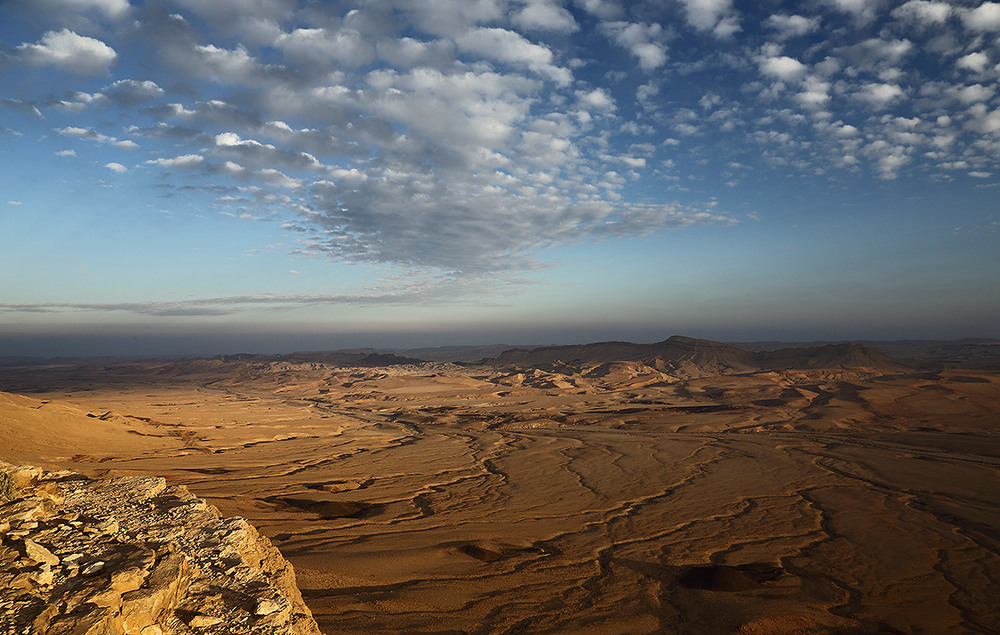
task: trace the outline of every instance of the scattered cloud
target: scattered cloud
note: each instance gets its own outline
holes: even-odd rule
[[[874,20],[882,6],[882,0],[827,0],[827,3],[836,10],[849,14],[858,22],[862,24],[867,24]]]
[[[546,0],[532,0],[513,15],[512,20],[514,24],[527,30],[551,31],[565,33],[577,31],[579,27],[571,13],[557,3]]]
[[[1000,4],[932,1],[824,0],[769,9],[725,0],[682,0],[678,3],[625,3],[614,0],[437,0],[363,3],[349,10],[289,0],[173,0],[169,13],[123,0],[37,0],[81,18],[58,23],[24,0],[16,0],[46,21],[35,43],[12,43],[0,65],[115,77],[61,79],[65,87],[33,98],[12,94],[0,102],[15,117],[41,118],[71,149],[49,151],[69,159],[99,150],[103,155],[90,163],[136,178],[171,171],[159,193],[164,197],[198,194],[237,219],[277,219],[298,241],[297,252],[338,260],[421,268],[470,277],[531,271],[546,266],[538,256],[550,247],[700,224],[730,224],[732,216],[704,202],[713,172],[708,154],[724,146],[729,166],[719,182],[736,192],[765,168],[813,176],[865,172],[887,180],[913,174],[993,174],[1000,147],[1000,115],[995,87]],[[681,198],[639,203],[629,198],[633,192],[668,190]],[[132,65],[126,53],[140,45],[155,63]],[[928,57],[939,60],[945,71],[932,70]]]
[[[925,0],[910,0],[893,10],[892,14],[895,18],[928,25],[941,25],[953,14],[952,6],[945,2]]]
[[[968,54],[956,60],[956,66],[961,69],[972,71],[977,73],[981,73],[985,71],[990,63],[989,57],[980,51],[976,51]]]
[[[731,0],[681,0],[688,22],[699,31],[707,31],[712,33],[717,37],[726,38],[741,30],[739,15],[733,8]]]
[[[802,79],[808,71],[807,67],[796,59],[786,56],[777,56],[775,57],[767,57],[762,60],[761,67],[764,74],[774,77],[783,81],[797,81]]]
[[[974,31],[1000,31],[1000,3],[992,2],[985,2],[976,8],[963,10],[961,14],[963,21],[967,28]]]
[[[16,48],[23,63],[39,66],[46,65],[62,68],[74,73],[94,75],[109,73],[109,67],[117,58],[116,52],[102,41],[78,34],[65,28],[58,31],[47,31],[38,42],[33,44],[21,44]]]
[[[147,164],[167,168],[192,169],[204,164],[204,157],[195,154],[179,155],[172,158],[163,158],[153,159],[146,161]]]
[[[821,20],[818,16],[806,17],[799,15],[776,14],[770,16],[765,20],[765,24],[775,31],[776,38],[780,40],[784,40],[796,37],[800,37],[816,31],[820,27]]]
[[[664,65],[667,60],[667,51],[666,46],[663,42],[664,32],[660,24],[647,24],[616,21],[605,23],[603,27],[613,41],[630,51],[639,61],[641,68],[646,71],[651,71]]]

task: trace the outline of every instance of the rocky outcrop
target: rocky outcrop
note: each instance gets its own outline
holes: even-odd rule
[[[134,477],[91,479],[68,472],[49,472],[0,462],[0,475],[13,484],[13,499],[0,501],[0,630],[2,634],[93,635],[253,634],[319,635],[318,629],[295,584],[293,569],[270,542],[242,518],[221,518],[216,509],[189,493],[184,486],[168,486],[162,477]]]

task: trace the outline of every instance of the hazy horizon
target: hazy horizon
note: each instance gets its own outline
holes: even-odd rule
[[[13,0],[0,4],[0,236],[0,354],[59,355],[279,352],[319,347],[564,343],[606,340],[658,341],[674,334],[728,341],[999,337],[1000,318],[1000,93],[1000,3],[973,0],[872,3],[838,0],[797,3],[780,0],[746,7],[728,0],[574,0],[378,1]]]
[[[914,337],[900,336],[891,331],[874,331],[862,336],[833,332],[826,338],[813,332],[727,331],[707,332],[695,329],[673,331],[653,328],[615,329],[588,328],[515,331],[498,328],[465,333],[441,332],[332,333],[304,332],[264,333],[257,332],[155,333],[130,331],[81,334],[75,333],[0,335],[0,357],[31,357],[46,358],[69,357],[203,357],[244,353],[251,354],[278,355],[310,351],[330,351],[355,349],[398,350],[447,347],[571,345],[610,341],[623,341],[646,344],[659,342],[676,335],[732,343],[780,342],[791,344],[822,342],[925,340],[999,339],[987,334],[976,334],[955,336],[945,333]]]

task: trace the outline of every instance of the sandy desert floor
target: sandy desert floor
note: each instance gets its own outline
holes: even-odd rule
[[[298,583],[321,628],[330,633],[931,633],[1000,633],[1000,373],[965,370],[899,373],[860,369],[762,372],[684,380],[635,362],[521,370],[442,364],[347,369],[313,364],[202,361],[101,367],[33,367],[0,369],[0,394],[0,459],[102,474],[154,474],[184,484],[228,515],[245,516],[270,538],[296,568]]]

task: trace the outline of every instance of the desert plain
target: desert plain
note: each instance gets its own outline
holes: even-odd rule
[[[292,355],[283,357],[235,356],[210,359],[6,364],[0,370],[0,460],[99,475],[155,475],[185,486],[229,516],[246,517],[292,562],[302,595],[324,633],[1000,633],[1000,373],[988,365],[904,362],[863,347],[846,345],[754,353],[716,342],[673,337],[657,345],[604,344],[512,351],[481,363],[424,362],[393,356]]]

